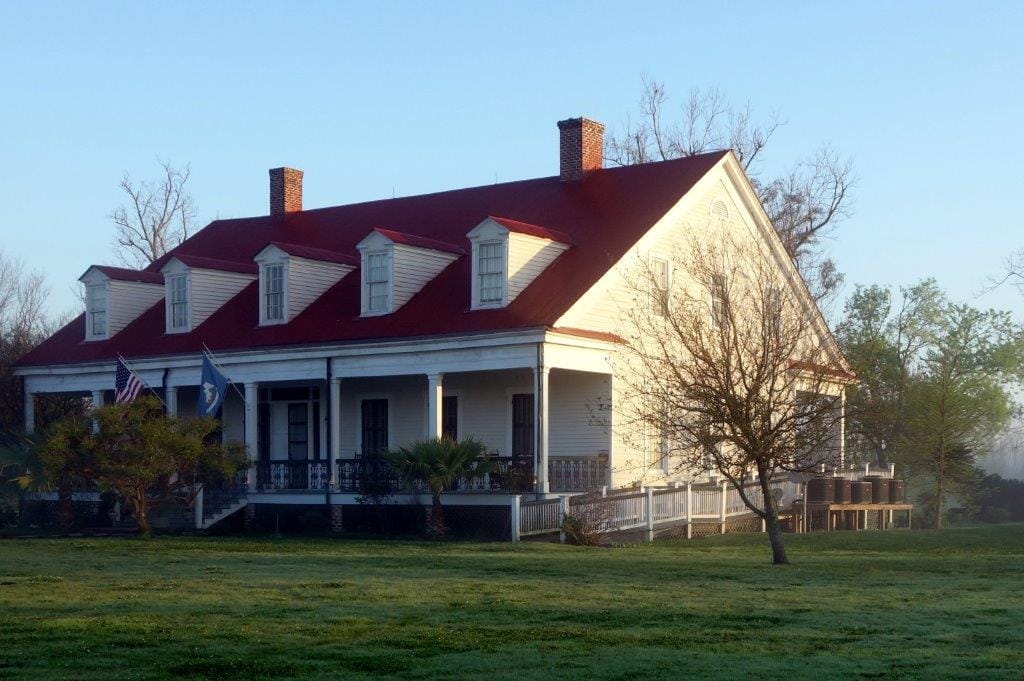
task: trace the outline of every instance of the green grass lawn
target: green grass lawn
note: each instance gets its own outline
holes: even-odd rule
[[[685,674],[738,678],[928,677],[1019,678],[1024,674],[1024,525],[1003,525],[932,532],[838,533],[787,537],[794,566],[770,567],[764,535],[739,535],[601,549],[530,543],[520,545],[302,539],[203,538],[0,540],[0,678],[394,678],[596,679],[679,678]]]

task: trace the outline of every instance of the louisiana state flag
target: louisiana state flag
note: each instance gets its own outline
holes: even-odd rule
[[[199,388],[198,409],[199,415],[205,417],[214,417],[222,404],[226,394],[228,379],[216,368],[208,355],[204,353],[201,379]]]

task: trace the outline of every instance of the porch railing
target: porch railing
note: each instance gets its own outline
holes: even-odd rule
[[[204,522],[212,518],[223,510],[232,506],[245,497],[247,492],[247,471],[243,470],[230,477],[215,483],[203,485],[201,501],[201,518]]]
[[[565,498],[522,500],[518,502],[518,530],[520,536],[559,532],[567,514],[581,519],[598,532],[611,532],[646,528],[652,538],[656,524],[669,522],[702,523],[719,523],[724,530],[726,520],[755,515],[743,501],[738,490],[734,487],[712,482],[665,488],[646,487],[617,490],[604,495],[586,494]],[[771,493],[779,508],[789,508],[802,492],[800,482],[779,479],[771,483]],[[758,482],[754,481],[743,487],[747,497],[756,507],[763,508],[763,493]]]
[[[340,492],[385,494],[400,492],[405,485],[388,461],[375,457],[337,459],[337,488]],[[526,493],[534,491],[535,479],[532,459],[491,455],[496,469],[493,473],[457,481],[451,492],[501,492]],[[608,483],[608,467],[606,454],[593,457],[554,457],[549,460],[549,485],[552,492],[578,492],[595,490]],[[414,485],[414,491],[425,492],[423,485]]]
[[[259,463],[257,467],[257,487],[262,491],[293,490],[324,490],[328,484],[330,473],[328,462],[323,460],[289,460],[285,461],[264,461]]]

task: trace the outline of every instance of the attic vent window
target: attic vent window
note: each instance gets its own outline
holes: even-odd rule
[[[721,199],[715,199],[710,206],[710,213],[712,217],[715,217],[721,220],[728,220],[730,216],[730,212],[727,204]]]

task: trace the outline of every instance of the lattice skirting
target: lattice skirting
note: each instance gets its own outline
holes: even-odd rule
[[[721,534],[721,525],[718,523],[694,523],[692,529],[691,536],[694,538],[699,538],[708,536]]]
[[[731,520],[726,522],[726,533],[743,532],[761,532],[761,519],[758,517],[750,517]]]

